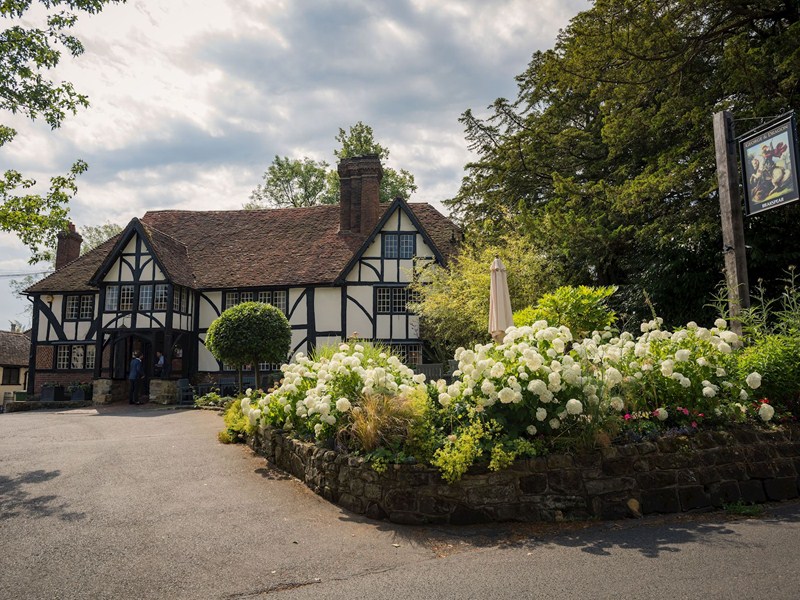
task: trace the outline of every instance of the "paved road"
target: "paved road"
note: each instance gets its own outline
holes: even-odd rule
[[[772,505],[763,519],[739,520],[720,515],[687,516],[609,523],[548,526],[512,525],[459,528],[410,528],[358,518],[320,499],[296,481],[270,469],[244,446],[220,446],[214,437],[222,422],[214,412],[115,407],[0,415],[0,598],[196,598],[200,599],[401,598],[800,598],[800,503]]]

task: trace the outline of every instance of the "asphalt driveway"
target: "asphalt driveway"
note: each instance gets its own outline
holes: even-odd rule
[[[237,599],[274,597],[287,599],[412,598],[440,599],[459,598],[796,598],[800,583],[797,549],[800,545],[800,502],[769,506],[764,518],[743,521],[723,514],[667,517],[609,523],[413,528],[362,519],[322,500],[297,481],[272,470],[246,447],[220,445],[215,437],[223,422],[215,412],[124,406],[0,415],[0,599],[43,599],[98,598]]]
[[[13,413],[0,416],[0,598],[202,598],[241,597],[312,583],[333,574],[342,578],[433,557],[432,551],[404,538],[395,526],[389,528],[357,518],[315,496],[300,483],[274,471],[243,445],[220,445],[215,437],[223,422],[215,412],[113,406],[78,410]]]

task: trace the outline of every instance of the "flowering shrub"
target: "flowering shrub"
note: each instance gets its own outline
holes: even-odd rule
[[[414,372],[397,358],[381,348],[368,343],[351,342],[320,349],[311,360],[300,353],[293,363],[282,365],[283,380],[276,390],[257,399],[247,396],[251,405],[255,400],[255,407],[246,408],[255,420],[271,426],[294,430],[301,436],[325,440],[332,439],[340,429],[349,423],[346,416],[358,398],[366,395],[381,394],[391,397],[398,396],[420,387],[424,389],[425,376]]]
[[[608,328],[577,341],[566,326],[555,327],[542,320],[527,326],[508,329],[502,344],[479,344],[470,349],[459,348],[454,356],[459,362],[452,381],[427,382],[387,351],[365,342],[352,342],[321,349],[311,359],[299,354],[294,363],[282,366],[283,378],[279,387],[268,394],[248,392],[237,406],[248,430],[268,426],[292,430],[299,436],[325,442],[335,441],[343,449],[360,452],[385,468],[386,462],[421,461],[437,466],[447,481],[457,480],[477,461],[487,460],[491,469],[503,469],[518,457],[538,455],[549,446],[575,447],[606,443],[621,431],[635,436],[668,431],[683,433],[703,425],[749,420],[762,423],[775,419],[775,409],[766,398],[756,399],[752,393],[763,384],[759,371],[743,371],[735,358],[739,339],[720,318],[710,329],[692,323],[673,332],[662,330],[659,318],[641,325],[641,335],[616,334]]]

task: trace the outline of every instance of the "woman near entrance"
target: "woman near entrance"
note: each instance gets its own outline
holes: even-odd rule
[[[128,378],[129,382],[129,404],[140,404],[140,381],[144,378],[144,373],[142,361],[140,357],[141,353],[137,351],[133,353],[133,356],[130,365]]]

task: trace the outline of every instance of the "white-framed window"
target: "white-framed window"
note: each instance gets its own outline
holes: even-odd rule
[[[173,301],[172,306],[174,312],[180,312],[181,308],[181,298],[182,288],[178,286],[173,286]]]
[[[254,298],[254,293],[250,291],[245,291],[247,292],[241,292],[240,295],[240,303],[248,302],[252,302]]]
[[[238,304],[238,292],[225,292],[224,311]]]
[[[106,287],[105,306],[105,311],[117,311],[119,303],[119,287],[114,285]]]
[[[188,314],[189,291],[188,288],[181,288],[181,305],[180,309],[183,314]]]
[[[383,234],[383,258],[398,258],[398,238],[397,234]]]
[[[148,311],[152,309],[153,303],[153,286],[149,284],[145,284],[140,286],[139,291],[139,310]]]
[[[400,234],[399,239],[399,257],[402,259],[409,259],[414,256],[416,236],[415,234]]]
[[[56,362],[56,369],[69,369],[70,365],[70,347],[66,345],[61,345],[57,347]]]
[[[154,302],[153,309],[159,311],[163,311],[167,309],[168,301],[168,284],[156,284],[154,291]]]
[[[406,312],[407,296],[407,292],[406,288],[392,288],[392,314],[401,314]]]
[[[96,350],[95,346],[90,344],[86,346],[85,355],[85,369],[94,369],[95,365],[95,360]]]
[[[272,293],[272,305],[281,310],[282,312],[287,313],[288,307],[288,292],[284,290],[277,290]]]
[[[409,298],[409,293],[407,288],[403,287],[376,287],[376,312],[379,314],[405,314],[408,312],[407,305]]]
[[[78,296],[66,296],[65,319],[70,320],[77,320],[79,315],[80,297]]]
[[[422,348],[421,344],[390,344],[389,346],[393,353],[406,365],[416,365],[422,363]]]
[[[132,310],[133,302],[134,289],[134,285],[130,284],[120,285],[119,311],[128,311]]]
[[[392,297],[391,292],[392,288],[378,287],[376,290],[376,313],[387,314],[391,313],[392,303]]]
[[[80,316],[79,318],[84,320],[88,319],[92,319],[94,316],[94,296],[90,295],[81,296],[80,307]]]
[[[416,233],[383,233],[383,258],[392,258],[409,259],[413,258],[415,253],[416,237]]]
[[[272,295],[270,291],[259,291],[258,294],[257,299],[258,297],[258,302],[263,303],[271,304]]]

